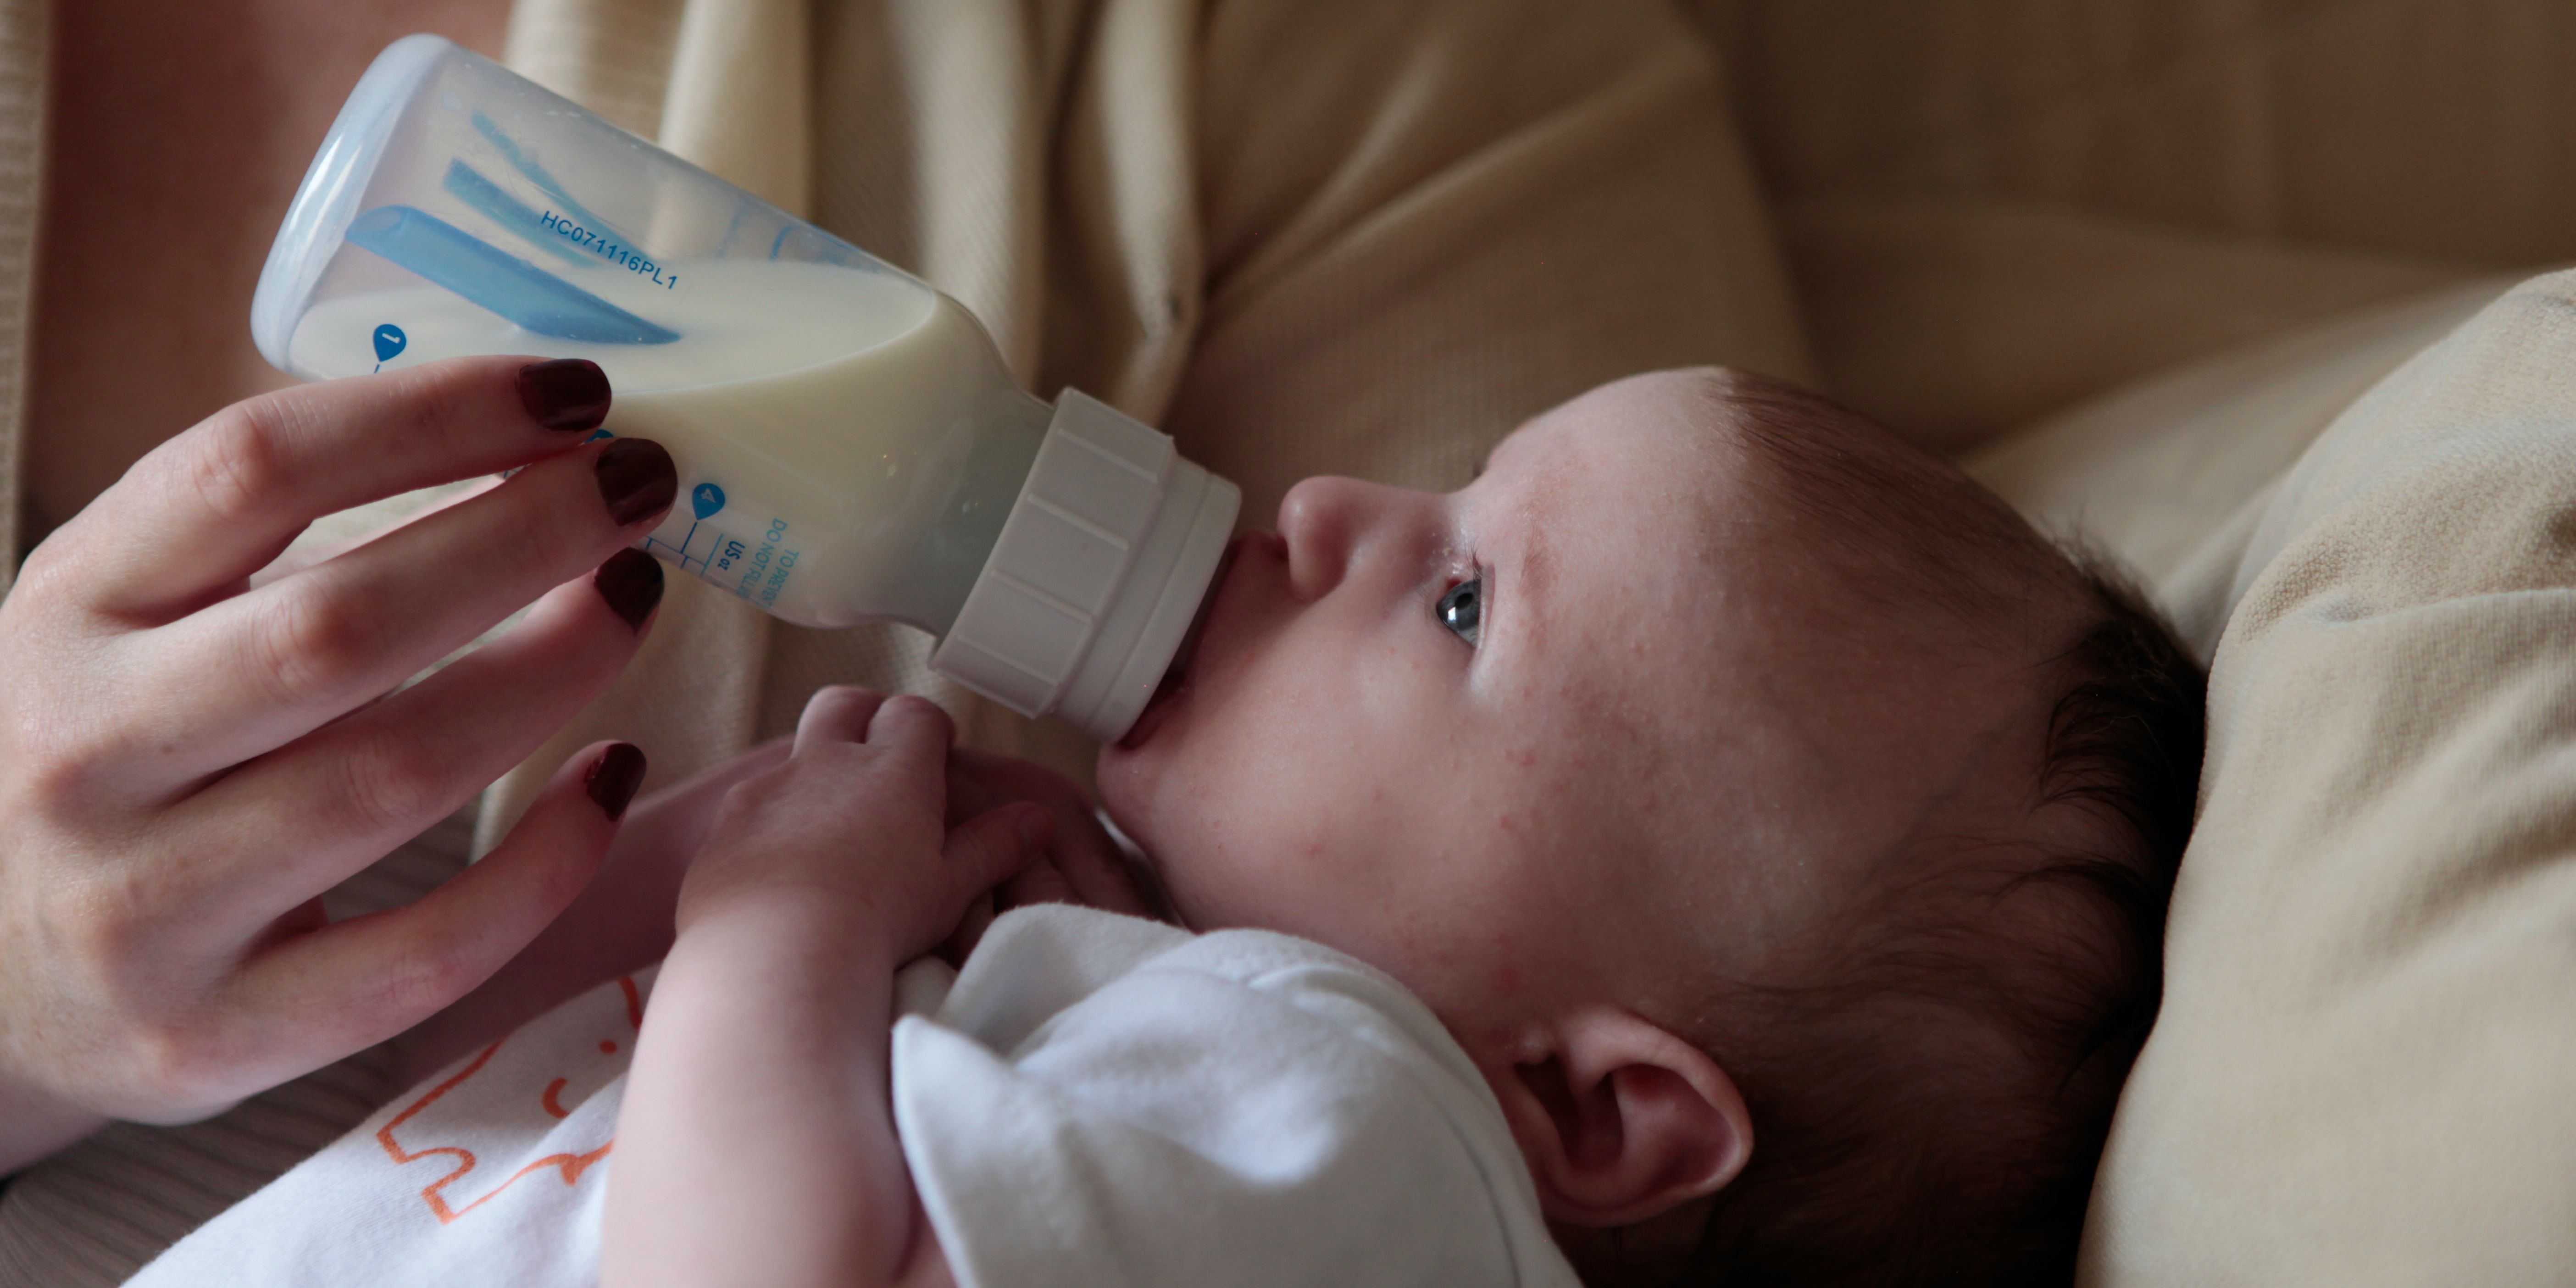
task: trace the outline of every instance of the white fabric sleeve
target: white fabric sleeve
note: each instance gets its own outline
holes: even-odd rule
[[[936,1014],[904,1019],[893,1037],[893,1092],[898,1125],[920,1197],[960,1284],[975,1288],[1039,1285],[1572,1285],[1576,1280],[1547,1236],[1528,1176],[1489,1089],[1427,1009],[1387,978],[1322,946],[1255,931],[1200,936],[1087,909],[1039,909],[998,921]]]

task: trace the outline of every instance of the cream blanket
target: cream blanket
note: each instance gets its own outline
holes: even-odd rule
[[[1015,373],[1043,395],[1073,384],[1175,434],[1185,454],[1243,485],[1247,525],[1265,526],[1288,485],[1317,472],[1454,488],[1516,421],[1605,379],[1658,367],[1719,361],[1795,377],[1810,374],[1799,324],[1707,50],[1660,0],[1439,0],[1318,6],[1286,0],[871,0],[812,8],[793,0],[521,0],[510,35],[513,66],[940,285],[985,320]],[[900,627],[821,633],[774,623],[686,579],[675,579],[653,639],[618,686],[487,797],[480,842],[490,844],[564,755],[603,736],[638,741],[665,782],[785,730],[820,684],[851,681],[934,696],[957,715],[964,739],[1087,775],[1090,748],[1066,729],[1031,725],[927,673],[925,637]]]

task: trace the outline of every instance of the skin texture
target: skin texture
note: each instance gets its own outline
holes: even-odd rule
[[[1951,641],[1885,611],[1822,561],[1812,525],[1789,509],[1708,371],[1619,381],[1546,414],[1501,444],[1474,485],[1445,497],[1341,479],[1308,479],[1283,500],[1277,533],[1246,537],[1220,589],[1184,688],[1099,761],[1099,785],[1113,818],[1152,855],[1181,920],[1196,929],[1259,926],[1330,943],[1388,971],[1424,998],[1486,1072],[1513,1123],[1551,1216],[1566,1228],[1619,1226],[1687,1208],[1731,1179],[1752,1145],[1742,1105],[1721,1069],[1687,1044],[1716,981],[1758,979],[1808,941],[1875,861],[1924,829],[2013,809],[2026,792],[2046,709],[2030,668],[2043,656],[2040,638]],[[1444,591],[1482,577],[1481,638],[1471,647],[1434,612]]]
[[[927,700],[829,688],[808,703],[788,760],[732,788],[678,895],[677,941],[658,978],[620,1112],[617,1173],[604,1217],[602,1283],[613,1285],[938,1285],[953,1279],[916,1201],[887,1100],[893,973],[949,936],[973,903],[1044,856],[1054,825],[1048,808],[1021,801],[949,827],[949,718]]]
[[[571,763],[503,848],[416,905],[326,925],[317,896],[463,804],[604,689],[649,628],[607,597],[590,572],[658,522],[658,513],[623,521],[583,430],[542,427],[518,392],[519,359],[486,357],[294,389],[236,405],[161,446],[28,558],[0,616],[0,950],[0,1167],[16,1166],[112,1118],[181,1122],[394,1035],[464,994],[509,959],[581,890],[618,829],[582,782],[600,748]],[[277,556],[311,518],[398,491],[520,467],[508,481],[321,563],[278,573]],[[404,682],[532,599],[537,605],[505,636],[398,693]],[[664,459],[659,497],[676,486]]]
[[[259,565],[312,517],[409,487],[489,473],[567,452],[579,438],[540,428],[510,391],[517,360],[468,363],[244,402],[289,383],[257,358],[243,319],[270,237],[347,87],[385,43],[430,30],[488,54],[499,50],[508,0],[89,0],[53,7],[47,161],[29,375],[27,540],[35,549],[0,614],[0,1174],[81,1136],[111,1116],[181,1120],[340,1057],[441,1010],[528,943],[611,850],[610,872],[661,873],[671,865],[659,839],[686,832],[700,801],[681,793],[635,803],[624,838],[582,788],[599,748],[576,755],[504,848],[418,910],[325,928],[310,897],[445,813],[538,745],[631,657],[639,633],[590,586],[589,568],[632,538],[603,517],[598,490],[576,460],[532,469],[361,558]],[[503,613],[544,597],[505,644],[392,702],[372,700]],[[552,524],[562,543],[532,561],[521,546]]]
[[[491,53],[501,33],[501,1],[235,0],[183,7],[104,0],[59,8],[31,398],[31,535],[61,527],[0,613],[0,944],[0,1169],[17,1165],[113,1116],[187,1118],[378,1039],[475,987],[505,961],[549,987],[600,965],[561,936],[520,949],[577,892],[617,832],[580,790],[595,749],[574,760],[507,850],[413,913],[323,928],[308,897],[434,819],[535,744],[622,665],[635,639],[579,574],[630,534],[600,523],[534,564],[472,535],[585,511],[576,469],[542,467],[435,520],[450,541],[433,559],[422,541],[254,584],[250,575],[304,519],[396,488],[499,469],[563,450],[489,398],[495,373],[416,376],[285,420],[313,449],[297,470],[240,474],[233,506],[284,525],[240,546],[209,538],[242,526],[170,524],[244,422],[220,415],[111,491],[130,465],[190,421],[282,382],[253,356],[238,319],[270,232],[348,80],[393,35],[433,29]],[[1610,1226],[1682,1209],[1735,1174],[1751,1142],[1725,1073],[1677,1038],[1709,963],[1753,969],[1820,913],[1848,863],[1921,821],[1919,807],[1825,809],[1846,774],[1882,774],[1897,802],[1938,794],[1922,766],[1981,764],[1984,704],[1923,698],[1934,677],[1883,666],[1785,608],[1796,551],[1731,544],[1729,518],[1759,511],[1677,389],[1619,387],[1552,416],[1498,455],[1491,480],[1450,499],[1319,480],[1289,500],[1279,542],[1249,542],[1210,630],[1195,684],[1149,740],[1104,759],[1104,784],[1122,821],[1154,851],[1191,925],[1270,925],[1338,945],[1390,970],[1430,1000],[1488,1071],[1560,1222]],[[368,704],[424,661],[564,578],[511,644],[394,702]],[[1444,581],[1482,567],[1494,576],[1486,640],[1470,654],[1428,615]],[[637,874],[638,906],[668,908],[675,851],[647,845],[609,870]],[[329,623],[391,601],[369,632],[276,637],[281,614]],[[703,827],[706,788],[637,805],[630,822],[672,816]],[[1670,701],[1684,657],[1722,677],[1704,704]],[[385,475],[387,426],[443,428]],[[1058,860],[1036,882],[1080,897],[1102,870]],[[887,863],[932,863],[954,843],[910,845]],[[424,1050],[477,1029],[474,1006]],[[972,919],[974,894],[930,920]],[[1677,778],[1682,758],[1726,772]]]
[[[1338,947],[1398,977],[1439,1014],[1495,1090],[1562,1244],[1585,1266],[1614,1238],[1623,1263],[1687,1250],[1712,1196],[1736,1176],[1755,1147],[1745,1106],[1724,1069],[1688,1040],[1713,989],[1770,970],[1833,919],[1876,861],[1913,837],[2025,807],[2046,699],[2032,679],[2046,632],[1965,634],[1899,618],[1830,565],[1720,397],[1723,374],[1691,371],[1621,381],[1539,418],[1500,447],[1475,485],[1445,497],[1334,479],[1308,480],[1284,500],[1277,532],[1242,540],[1181,686],[1100,761],[1100,786],[1118,823],[1147,849],[1183,925],[1279,929]],[[913,1199],[883,1097],[890,981],[896,965],[946,934],[976,894],[1056,843],[999,836],[1000,809],[956,830],[958,787],[937,774],[946,727],[920,702],[835,690],[810,706],[791,761],[736,790],[680,896],[680,937],[662,972],[623,1111],[604,1283],[939,1283],[946,1264]],[[1434,611],[1451,587],[1481,577],[1484,612],[1472,645]]]

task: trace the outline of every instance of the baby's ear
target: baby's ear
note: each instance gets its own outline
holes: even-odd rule
[[[1492,1079],[1508,1120],[1533,1174],[1544,1213],[1556,1222],[1595,1229],[1632,1225],[1714,1192],[1731,1182],[1749,1159],[1752,1143],[1750,1116],[1732,1079],[1707,1055],[1667,1030],[1622,1009],[1584,1011],[1550,1026],[1541,1037],[1548,1049],[1544,1057],[1515,1064],[1509,1076]]]

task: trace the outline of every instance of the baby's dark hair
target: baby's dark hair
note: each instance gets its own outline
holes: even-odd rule
[[[2118,1094],[2159,1007],[2164,911],[2192,821],[2204,739],[2205,673],[2143,596],[2099,558],[2063,552],[1966,475],[1817,395],[1758,377],[1713,372],[1709,385],[1826,558],[1892,613],[1914,608],[1957,625],[2046,622],[2059,647],[2034,678],[2053,698],[2024,823],[1993,834],[1920,835],[1888,856],[1796,963],[1727,990],[1696,1037],[1738,1083],[1753,1117],[1755,1149],[1746,1170],[1716,1196],[1683,1282],[1739,1286],[2030,1284],[2070,1282],[2088,1199]]]

